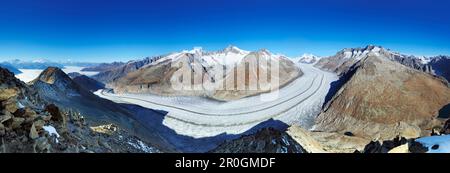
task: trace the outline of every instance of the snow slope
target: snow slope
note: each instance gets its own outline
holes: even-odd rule
[[[224,102],[220,102],[200,97],[164,97],[147,94],[115,94],[104,92],[100,90],[95,93],[101,97],[120,103],[129,103],[139,105],[148,108],[167,111],[168,113],[164,118],[163,124],[180,134],[197,138],[214,136],[225,133],[230,134],[240,134],[262,122],[266,121],[270,119],[279,120],[289,125],[296,124],[308,128],[312,125],[314,118],[320,111],[322,105],[328,92],[331,82],[337,80],[337,75],[322,71],[309,64],[297,64],[305,74],[278,91],[257,96],[249,97],[234,101]]]
[[[425,147],[428,147],[428,153],[450,153],[450,135],[443,135],[441,136],[435,136],[423,137],[416,140],[416,142],[422,143]],[[439,146],[438,147],[437,149],[433,149],[431,148],[435,145]]]

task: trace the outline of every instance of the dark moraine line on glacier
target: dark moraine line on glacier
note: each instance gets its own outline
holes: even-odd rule
[[[311,97],[318,92],[323,84],[324,76],[324,74],[322,74],[321,81],[319,87],[316,88],[313,93],[312,93],[305,98],[301,100],[301,101],[278,113],[268,116],[255,120],[241,123],[227,124],[218,124],[214,125],[201,123],[197,123],[195,122],[189,121],[179,118],[170,115],[168,114],[164,116],[168,118],[169,118],[185,123],[193,125],[208,127],[227,127],[240,126],[245,125],[258,123],[269,119],[274,118],[288,111]],[[141,100],[140,101],[148,102],[149,101]],[[277,105],[275,105],[270,107],[269,108],[271,108],[273,107]],[[264,110],[267,109],[267,108],[264,108]],[[113,97],[117,97],[119,96],[115,96]],[[190,111],[194,113],[196,112]],[[237,115],[241,115],[243,114],[239,114]],[[133,99],[135,98],[130,98]],[[263,110],[258,110],[261,111]]]
[[[295,95],[292,97],[288,99],[270,106],[260,109],[251,111],[235,113],[226,113],[220,114],[208,113],[193,111],[188,109],[175,106],[171,105],[163,104],[150,101],[142,99],[132,97],[122,96],[116,96],[106,95],[103,89],[100,93],[101,95],[111,97],[124,98],[141,101],[157,105],[176,109],[192,113],[208,116],[233,116],[258,112],[269,109],[287,102],[296,98],[302,95],[310,90],[314,84],[319,75],[316,75],[316,76],[313,80],[308,88],[304,91],[300,93]],[[321,84],[319,86],[315,91],[314,93],[318,91],[317,90],[321,88],[323,81],[324,75],[322,74]],[[308,98],[311,96],[307,97]],[[302,102],[304,101],[303,99]]]

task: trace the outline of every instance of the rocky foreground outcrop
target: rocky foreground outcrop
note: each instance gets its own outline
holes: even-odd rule
[[[447,85],[445,80],[415,69],[405,66],[378,52],[372,52],[363,57],[351,66],[347,71],[343,72],[350,76],[349,80],[339,90],[324,108],[322,113],[317,118],[314,130],[320,131],[341,133],[350,132],[358,136],[370,139],[381,140],[391,139],[397,136],[402,136],[408,138],[414,138],[428,134],[432,127],[443,124],[437,117],[441,108],[450,103],[450,90]]]
[[[349,133],[322,132],[314,131],[309,131],[298,126],[292,126],[287,130],[287,134],[288,134],[300,145],[309,153],[352,153],[356,151],[360,151],[364,149],[364,148],[370,141],[369,139],[361,138]]]
[[[150,147],[138,138],[132,135],[112,124],[107,125],[93,126],[85,120],[84,116],[78,112],[69,110],[61,110],[60,108],[41,99],[38,93],[24,83],[14,77],[14,74],[5,69],[0,68],[0,101],[1,105],[0,110],[0,153],[38,153],[61,152],[68,153],[89,152],[158,152],[157,149]],[[49,78],[42,79],[50,82],[54,81],[50,74]]]
[[[273,128],[265,128],[260,130],[254,134],[243,136],[237,139],[225,142],[210,152],[215,153],[306,153],[307,151],[290,136],[284,132]]]

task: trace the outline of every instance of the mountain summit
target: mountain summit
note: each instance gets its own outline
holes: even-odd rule
[[[398,135],[409,138],[413,138],[418,137],[427,130],[440,123],[437,117],[441,108],[450,103],[450,90],[447,86],[446,81],[435,76],[414,68],[414,66],[408,66],[398,61],[402,56],[379,47],[368,47],[364,49],[346,49],[340,52],[336,55],[322,60],[318,66],[344,75],[345,83],[328,103],[316,120],[316,124],[315,129],[320,131],[337,132],[345,133],[350,132],[358,136],[363,136],[374,140],[381,139],[392,139]]]
[[[384,48],[380,46],[369,45],[363,48],[347,48],[340,51],[335,55],[322,59],[314,65],[317,67],[329,71],[335,72],[340,75],[344,72],[348,71],[350,68],[352,66],[359,61],[370,56],[383,56],[391,60],[412,68],[426,72],[433,73],[430,65],[424,64],[422,58],[417,57],[413,56],[404,55]]]
[[[245,71],[246,77],[242,80],[246,86],[250,85],[248,81],[255,81],[260,78],[258,72],[268,75],[270,71],[267,63],[279,63],[280,76],[270,76],[279,78],[280,84],[271,87],[277,88],[286,84],[302,74],[300,70],[288,59],[280,55],[275,55],[265,49],[254,52],[250,52],[242,50],[234,46],[229,46],[221,51],[207,52],[200,49],[195,49],[191,51],[184,51],[163,56],[151,62],[132,72],[126,73],[121,77],[115,79],[108,83],[117,93],[150,93],[162,95],[167,95],[202,96],[211,97],[220,100],[232,100],[267,91],[236,91],[238,89],[224,90],[223,82],[230,86],[235,86],[235,71],[238,69],[252,68]],[[188,89],[176,90],[173,87],[180,87],[197,88],[193,90]],[[190,80],[183,80],[186,74],[192,75]],[[265,66],[263,62],[267,62]]]

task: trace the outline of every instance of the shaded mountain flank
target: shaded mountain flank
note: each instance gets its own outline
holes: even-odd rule
[[[89,71],[100,72],[107,71],[117,68],[126,64],[127,63],[119,62],[113,62],[111,63],[102,63],[95,66],[87,67],[84,68],[80,71]]]
[[[77,76],[72,79],[74,82],[86,90],[91,91],[89,92],[94,92],[100,89],[104,89],[105,88],[105,84],[99,82],[89,77],[84,75],[79,75],[81,76]]]
[[[438,57],[433,57],[429,63],[429,64],[432,68],[435,74],[439,75],[443,77],[448,81],[450,81],[450,57],[448,56],[436,56]]]

